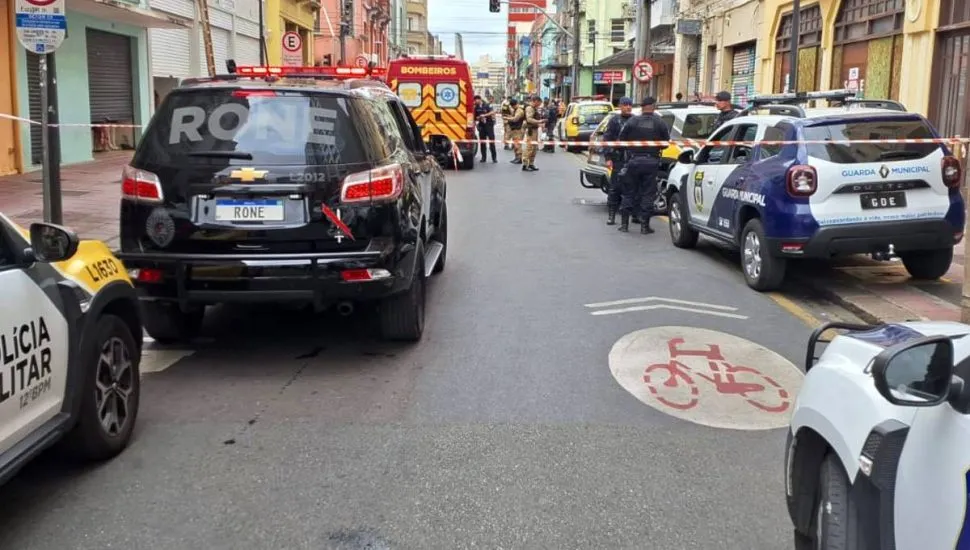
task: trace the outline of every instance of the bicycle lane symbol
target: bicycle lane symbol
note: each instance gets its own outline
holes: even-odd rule
[[[609,357],[611,373],[621,386],[643,403],[665,414],[707,426],[732,429],[772,429],[786,426],[803,378],[801,371],[785,358],[763,346],[731,334],[692,327],[655,327],[630,333],[615,343]]]
[[[685,344],[684,338],[673,338],[667,341],[670,357],[669,362],[652,364],[645,369],[643,379],[649,390],[662,404],[685,411],[697,406],[700,401],[700,390],[694,377],[709,382],[720,395],[736,395],[755,408],[771,413],[783,413],[790,407],[789,393],[772,378],[751,367],[733,365],[724,358],[719,345],[707,343],[707,350],[688,350],[681,347]],[[703,357],[706,361],[710,374],[694,370],[677,357]],[[679,388],[683,383],[688,390],[686,398],[673,396],[666,390]]]

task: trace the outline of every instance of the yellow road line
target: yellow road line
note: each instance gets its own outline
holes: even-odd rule
[[[822,322],[806,310],[788,298],[781,294],[776,292],[771,292],[766,294],[781,307],[800,320],[811,327],[815,328],[822,324]]]

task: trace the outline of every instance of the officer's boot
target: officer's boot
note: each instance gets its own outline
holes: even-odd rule
[[[641,221],[640,232],[642,234],[651,234],[655,232],[650,226],[649,218],[646,218]]]
[[[607,225],[616,225],[616,219],[617,209],[613,206],[608,206],[608,218]]]
[[[618,226],[618,231],[623,232],[628,232],[629,230],[630,215],[627,213],[621,213],[621,222],[619,228]]]

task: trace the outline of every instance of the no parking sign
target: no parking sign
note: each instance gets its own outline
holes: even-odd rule
[[[296,32],[291,31],[283,34],[282,38],[283,64],[287,66],[301,66],[303,63],[303,55],[302,51],[303,45],[303,40],[300,34]]]

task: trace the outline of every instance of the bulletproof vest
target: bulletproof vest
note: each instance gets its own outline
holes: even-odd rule
[[[661,117],[652,114],[643,114],[633,117],[627,121],[625,126],[629,128],[626,135],[626,140],[633,141],[645,141],[662,140],[667,139],[668,134],[663,131],[666,124]],[[627,149],[631,155],[644,155],[646,154],[659,156],[664,147],[662,146],[632,146]]]
[[[526,121],[530,118],[534,120],[539,118],[538,113],[535,107],[529,106],[526,110]],[[538,123],[525,122],[526,129],[534,129],[538,128]]]
[[[509,122],[509,128],[512,130],[518,130],[522,128],[524,120],[524,111],[522,111],[523,115],[523,118],[517,121],[513,120]],[[521,107],[516,107],[514,113],[514,117],[518,117]]]
[[[508,105],[502,105],[501,110],[502,115],[504,116],[508,116],[512,114],[512,110],[510,106]]]

